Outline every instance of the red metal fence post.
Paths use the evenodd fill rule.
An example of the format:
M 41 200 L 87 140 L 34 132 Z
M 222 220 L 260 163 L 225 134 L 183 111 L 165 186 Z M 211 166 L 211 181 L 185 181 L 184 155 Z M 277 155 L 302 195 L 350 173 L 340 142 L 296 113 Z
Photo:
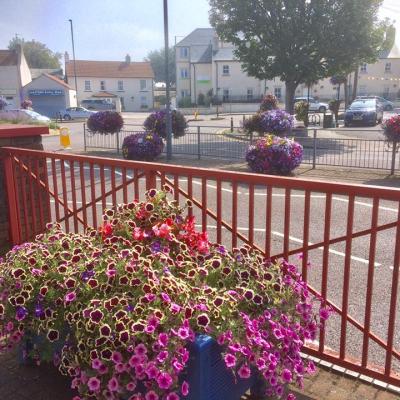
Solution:
M 20 223 L 17 202 L 17 194 L 15 190 L 15 179 L 13 166 L 12 161 L 12 156 L 8 153 L 3 157 L 5 177 L 5 182 L 9 215 L 10 239 L 10 243 L 13 245 L 19 244 L 21 241 Z
M 150 190 L 151 189 L 156 188 L 156 171 L 152 170 L 148 170 L 150 171 L 146 171 L 146 190 Z

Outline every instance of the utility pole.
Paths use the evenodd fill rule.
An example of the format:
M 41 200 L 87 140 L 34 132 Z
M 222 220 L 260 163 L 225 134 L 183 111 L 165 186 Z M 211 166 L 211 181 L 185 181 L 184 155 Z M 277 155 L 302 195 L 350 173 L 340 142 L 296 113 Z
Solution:
M 73 61 L 74 75 L 75 85 L 76 95 L 76 99 L 77 105 L 79 105 L 78 98 L 77 76 L 76 71 L 76 65 L 75 52 L 74 39 L 73 28 L 73 24 L 72 19 L 69 19 L 71 31 L 72 46 L 73 56 Z
M 172 160 L 172 124 L 171 115 L 170 92 L 169 69 L 169 51 L 168 28 L 168 0 L 163 0 L 164 12 L 164 30 L 165 52 L 165 65 L 166 87 L 166 126 L 167 130 L 166 134 L 167 154 L 167 160 Z

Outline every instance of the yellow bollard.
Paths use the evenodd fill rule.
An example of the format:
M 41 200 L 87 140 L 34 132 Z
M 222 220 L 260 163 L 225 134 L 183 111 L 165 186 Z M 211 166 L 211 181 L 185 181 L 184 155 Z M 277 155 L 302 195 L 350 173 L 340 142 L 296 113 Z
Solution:
M 70 132 L 69 128 L 65 127 L 64 127 L 60 129 L 60 146 L 61 146 L 67 149 L 68 147 L 69 149 L 71 145 L 70 138 Z
M 198 111 L 196 110 L 194 114 L 195 120 L 199 119 L 198 118 Z

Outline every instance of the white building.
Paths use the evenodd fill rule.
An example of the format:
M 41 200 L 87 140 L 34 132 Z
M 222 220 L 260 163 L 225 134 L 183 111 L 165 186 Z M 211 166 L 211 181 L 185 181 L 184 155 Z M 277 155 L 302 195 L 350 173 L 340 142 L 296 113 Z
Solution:
M 22 88 L 32 80 L 30 71 L 28 65 L 21 47 L 20 46 L 15 50 L 0 50 L 0 97 L 4 98 L 7 102 L 11 104 L 11 107 L 19 108 L 20 104 L 23 99 L 23 93 Z
M 177 102 L 182 105 L 186 98 L 190 99 L 189 103 L 197 104 L 199 94 L 211 93 L 224 103 L 246 103 L 257 102 L 266 93 L 273 93 L 280 101 L 284 102 L 285 90 L 285 84 L 278 78 L 271 80 L 259 80 L 249 76 L 242 70 L 240 61 L 234 56 L 234 48 L 232 44 L 220 41 L 213 28 L 198 28 L 176 44 L 175 51 L 177 70 Z M 400 52 L 395 45 L 390 53 L 381 55 L 380 59 L 374 64 L 361 66 L 359 76 L 358 95 L 379 95 L 391 99 L 399 98 L 400 78 Z M 331 84 L 329 79 L 324 79 L 311 87 L 311 95 L 322 100 L 336 99 L 337 87 Z M 306 85 L 300 85 L 295 92 L 297 96 L 308 94 Z M 342 87 L 341 97 L 344 98 L 344 91 Z M 351 84 L 348 89 L 352 90 Z M 351 75 L 349 81 L 354 77 Z
M 132 62 L 128 55 L 124 62 L 114 61 L 92 61 L 82 60 L 70 61 L 67 52 L 64 57 L 66 62 L 65 71 L 67 80 L 69 85 L 75 88 L 75 71 L 76 69 L 77 91 L 78 102 L 90 98 L 105 99 L 109 101 L 117 102 L 119 97 L 123 111 L 141 111 L 153 108 L 153 89 L 154 73 L 149 62 Z

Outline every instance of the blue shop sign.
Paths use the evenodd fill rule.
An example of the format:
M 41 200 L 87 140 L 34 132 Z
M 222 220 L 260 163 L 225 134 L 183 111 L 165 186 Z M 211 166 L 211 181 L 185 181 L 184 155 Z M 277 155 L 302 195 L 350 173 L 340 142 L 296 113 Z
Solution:
M 64 95 L 64 91 L 59 89 L 31 89 L 33 90 L 29 90 L 29 95 L 32 96 L 60 96 Z

